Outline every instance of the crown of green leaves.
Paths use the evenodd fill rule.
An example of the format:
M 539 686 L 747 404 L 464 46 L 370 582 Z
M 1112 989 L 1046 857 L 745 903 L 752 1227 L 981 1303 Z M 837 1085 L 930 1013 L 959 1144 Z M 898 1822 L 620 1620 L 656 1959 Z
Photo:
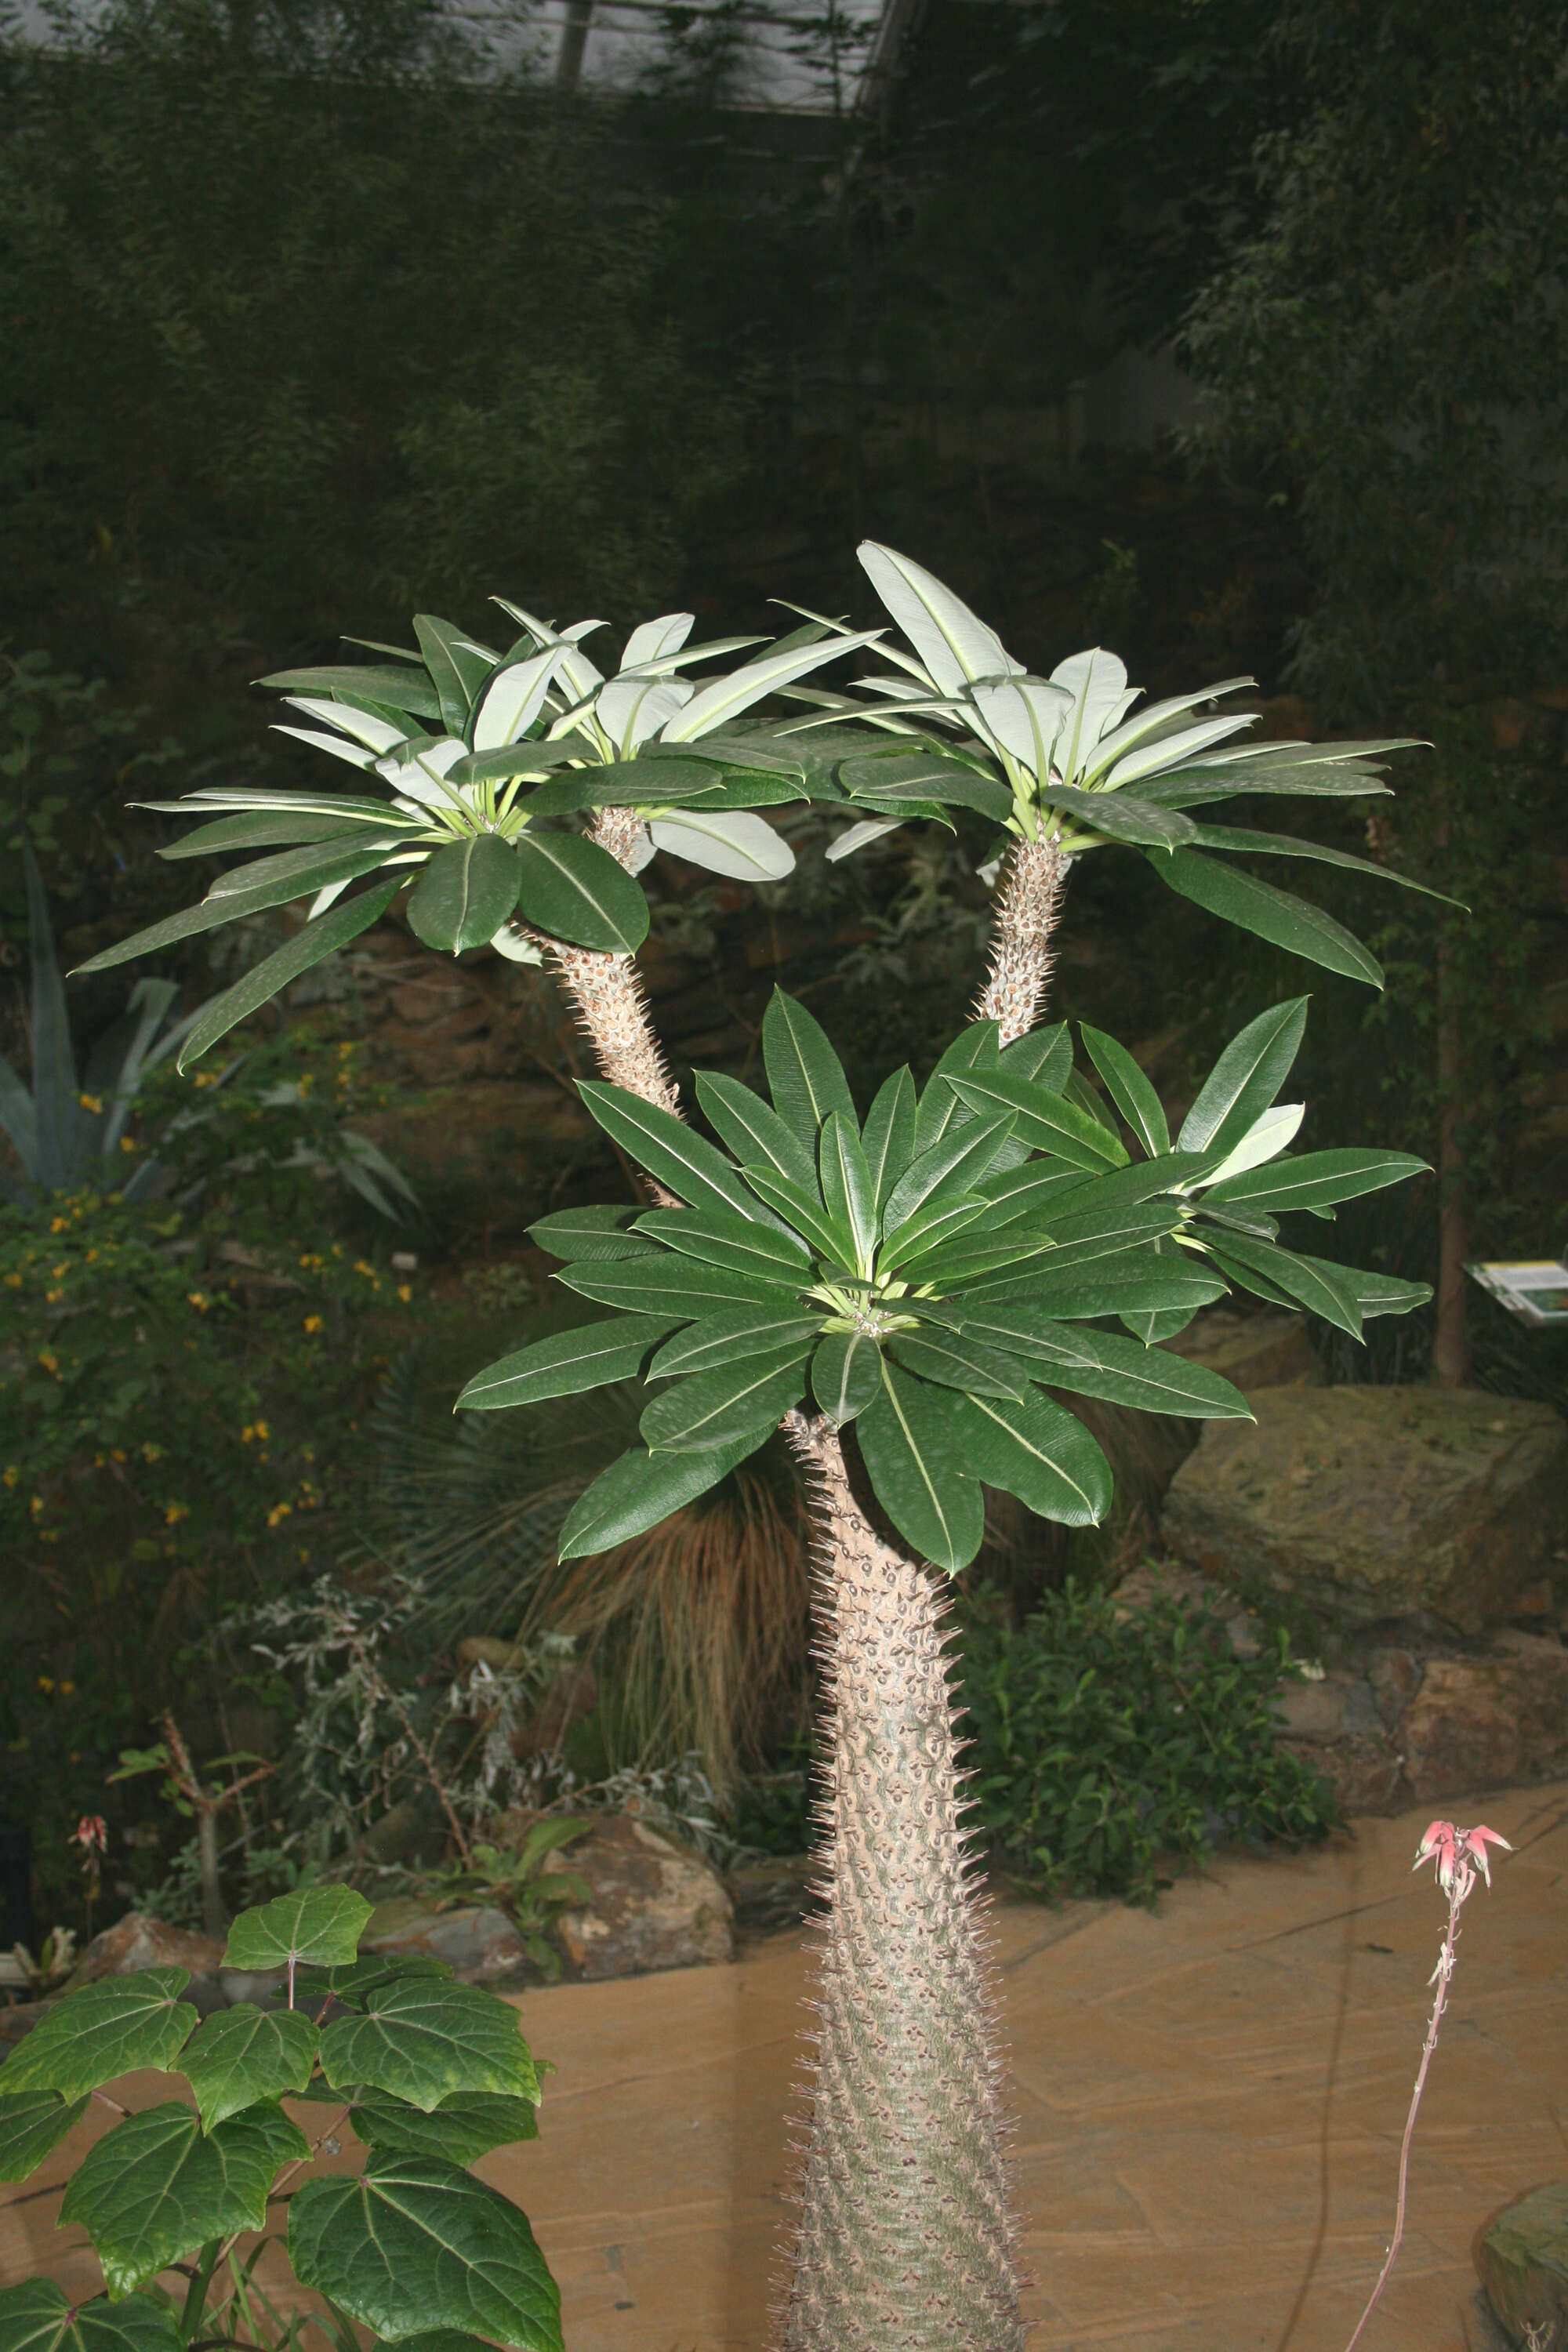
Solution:
M 1430 1295 L 1426 1286 L 1351 1270 L 1279 1246 L 1277 1212 L 1332 1215 L 1331 1203 L 1418 1173 L 1425 1163 L 1406 1154 L 1344 1150 L 1287 1156 L 1304 1107 L 1275 1103 L 1305 1031 L 1306 999 L 1279 1003 L 1247 1025 L 1222 1054 L 1173 1142 L 1152 1085 L 1123 1046 L 1088 1026 L 1080 1035 L 1106 1097 L 1077 1070 L 1065 1023 L 1001 1046 L 994 1022 L 964 1029 L 919 1093 L 907 1067 L 887 1080 L 861 1122 L 841 1065 L 814 1016 L 778 990 L 763 1024 L 771 1102 L 729 1076 L 699 1074 L 698 1099 L 727 1153 L 669 1114 L 610 1084 L 584 1083 L 582 1096 L 604 1131 L 680 1203 L 673 1208 L 593 1206 L 550 1215 L 531 1228 L 572 1289 L 617 1313 L 505 1358 L 471 1380 L 458 1402 L 469 1409 L 508 1408 L 639 1376 L 655 1387 L 635 1446 L 600 1475 L 566 1519 L 562 1558 L 601 1550 L 646 1530 L 725 1475 L 807 1398 L 838 1427 L 854 1422 L 865 1470 L 885 1514 L 921 1557 L 956 1570 L 979 1549 L 984 1485 L 1008 1489 L 1038 1515 L 1073 1525 L 1099 1521 L 1111 1498 L 1110 1465 L 1085 1426 L 1043 1391 L 1061 1390 L 1193 1417 L 1247 1416 L 1245 1399 L 1217 1374 L 1153 1348 L 1235 1284 L 1269 1301 L 1308 1307 L 1359 1338 L 1366 1316 L 1407 1311 Z M 1086 1328 L 1117 1317 L 1131 1338 Z

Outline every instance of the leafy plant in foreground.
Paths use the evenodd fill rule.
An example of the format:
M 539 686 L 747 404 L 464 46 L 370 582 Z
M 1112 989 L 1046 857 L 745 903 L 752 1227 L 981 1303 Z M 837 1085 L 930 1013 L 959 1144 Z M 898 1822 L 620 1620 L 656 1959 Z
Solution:
M 73 2305 L 54 2283 L 38 2278 L 0 2291 L 0 2352 L 177 2352 L 204 2340 L 248 2341 L 239 2328 L 261 2247 L 240 2258 L 242 2240 L 268 2231 L 269 2208 L 289 2191 L 285 2246 L 295 2280 L 324 2299 L 332 2338 L 346 2350 L 354 2323 L 387 2342 L 448 2330 L 447 2344 L 481 2339 L 521 2352 L 560 2352 L 559 2294 L 522 2212 L 468 2168 L 491 2149 L 537 2137 L 538 2073 L 512 2009 L 431 1959 L 355 1958 L 371 1906 L 354 1891 L 335 1885 L 292 1894 L 239 1916 L 229 1935 L 225 1967 L 281 1979 L 270 2001 L 240 2001 L 205 2019 L 181 1998 L 189 1972 L 165 1967 L 80 1988 L 47 2014 L 0 2070 L 0 2180 L 26 2179 L 98 2100 L 121 2118 L 83 2157 L 68 2185 L 60 2219 L 85 2228 L 101 2263 L 108 2294 Z M 194 2095 L 129 2112 L 105 2086 L 147 2067 L 184 2075 Z M 299 2178 L 347 2124 L 366 2148 L 362 2172 Z M 285 2098 L 325 2110 L 310 2137 L 284 2105 Z
M 1114 1895 L 1151 1906 L 1162 1884 L 1161 1860 L 1194 1861 L 1220 1836 L 1297 1841 L 1321 1835 L 1339 1817 L 1319 1780 L 1291 1755 L 1273 1753 L 1275 1694 L 1289 1665 L 1285 1633 L 1253 1659 L 1232 1655 L 1216 1615 L 1163 1600 L 1121 1621 L 1110 1594 L 1069 1584 L 1047 1597 L 1021 1630 L 967 1621 L 963 1646 L 962 1687 L 977 1821 L 994 1864 L 1015 1882 L 1042 1895 Z

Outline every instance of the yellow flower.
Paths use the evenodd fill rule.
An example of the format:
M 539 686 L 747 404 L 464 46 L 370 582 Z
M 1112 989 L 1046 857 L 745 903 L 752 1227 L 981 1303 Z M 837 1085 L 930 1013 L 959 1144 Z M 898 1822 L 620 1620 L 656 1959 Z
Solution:
M 189 1515 L 189 1507 L 178 1503 L 165 1505 L 163 1514 L 165 1524 L 172 1527 Z
M 110 1448 L 110 1456 L 113 1461 L 123 1464 L 127 1459 L 126 1452 L 120 1448 Z
M 405 1304 L 411 1302 L 413 1295 L 412 1286 L 405 1282 L 397 1286 L 397 1297 Z
M 41 1675 L 37 1677 L 37 1688 L 47 1694 L 53 1693 L 56 1687 L 54 1680 L 47 1675 Z
M 99 1254 L 98 1249 L 95 1247 L 89 1250 L 86 1254 L 86 1263 L 93 1263 L 98 1257 Z
M 83 1091 L 79 1097 L 79 1106 L 92 1114 L 100 1114 L 103 1107 L 101 1099 Z
M 195 1291 L 187 1295 L 188 1302 L 204 1313 L 207 1312 L 212 1302 L 206 1295 L 199 1291 Z
M 49 1231 L 53 1234 L 58 1234 L 68 1231 L 69 1220 L 63 1216 L 56 1216 L 51 1222 Z
M 61 1681 L 58 1686 L 60 1695 L 68 1696 L 74 1695 L 74 1683 L 68 1680 Z
M 3 1475 L 3 1482 L 7 1488 L 14 1488 L 18 1482 L 19 1472 L 16 1466 L 13 1465 L 6 1467 Z
M 64 1289 L 60 1287 L 56 1287 L 46 1292 L 46 1303 L 51 1304 L 59 1303 L 65 1296 Z
M 58 1370 L 58 1359 L 51 1351 L 40 1351 L 37 1360 L 39 1363 L 48 1373 L 55 1374 Z
M 144 1460 L 150 1465 L 163 1457 L 164 1449 L 152 1442 L 148 1441 L 143 1443 L 141 1450 Z
M 4 1278 L 7 1286 L 17 1287 L 21 1286 L 22 1277 L 19 1273 L 10 1273 Z
M 286 1500 L 275 1506 L 268 1514 L 267 1523 L 269 1528 L 276 1528 L 286 1517 L 292 1515 L 292 1505 Z
M 320 1333 L 324 1328 L 324 1318 L 319 1315 L 311 1315 L 304 1318 L 303 1328 L 308 1334 Z
M 35 1517 L 38 1517 L 44 1510 L 46 1506 L 42 1496 L 36 1495 L 30 1500 L 30 1514 Z
M 246 1425 L 241 1432 L 241 1443 L 248 1444 L 255 1439 L 256 1432 L 253 1425 Z
M 137 1144 L 134 1139 L 129 1135 L 121 1135 L 119 1147 L 121 1152 L 126 1153 L 134 1152 L 137 1148 Z
M 373 1265 L 362 1259 L 354 1262 L 353 1270 L 374 1280 L 375 1271 Z
M 256 1436 L 264 1443 L 268 1440 L 270 1435 L 269 1425 L 265 1420 L 258 1420 L 255 1424 Z
M 308 1548 L 299 1548 L 298 1558 L 300 1564 L 308 1564 L 311 1556 Z

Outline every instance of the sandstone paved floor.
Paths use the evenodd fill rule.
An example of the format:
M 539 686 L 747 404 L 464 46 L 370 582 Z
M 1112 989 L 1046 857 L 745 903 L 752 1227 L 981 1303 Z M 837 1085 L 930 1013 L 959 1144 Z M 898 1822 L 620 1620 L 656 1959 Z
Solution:
M 1429 1874 L 1410 1874 L 1426 1813 L 1358 1824 L 1355 1837 L 1308 1856 L 1224 1856 L 1164 1895 L 1153 1915 L 1103 1904 L 1002 1906 L 994 1915 L 1010 2045 L 1034 2352 L 1342 2352 L 1387 2245 L 1399 2147 L 1444 1916 Z M 491 2158 L 479 2168 L 522 2201 L 563 2287 L 567 2352 L 761 2352 L 787 2168 L 784 2127 L 806 1961 L 802 1937 L 786 1935 L 753 1945 L 736 1967 L 531 1992 L 519 2004 L 534 2051 L 552 2060 L 538 2144 Z M 1500 2342 L 1479 2305 L 1469 2248 L 1478 2225 L 1517 2193 L 1568 2172 L 1568 1782 L 1447 1806 L 1461 1822 L 1485 1819 L 1516 1844 L 1468 1905 L 1447 2022 L 1416 2134 L 1405 2253 L 1363 2343 L 1367 2352 L 1491 2352 Z M 96 2263 L 77 2231 L 57 2233 L 49 2174 L 0 2197 L 0 2282 L 47 2267 L 68 2288 L 96 2284 Z M 149 2075 L 130 2081 L 134 2104 L 158 2095 Z

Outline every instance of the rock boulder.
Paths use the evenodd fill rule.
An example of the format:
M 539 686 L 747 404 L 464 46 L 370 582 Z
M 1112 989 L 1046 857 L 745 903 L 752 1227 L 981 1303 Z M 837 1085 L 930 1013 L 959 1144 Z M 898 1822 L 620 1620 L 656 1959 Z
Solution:
M 502 1910 L 492 1906 L 464 1906 L 440 1911 L 413 1896 L 390 1899 L 374 1911 L 360 1942 L 361 1953 L 422 1957 L 446 1961 L 460 1981 L 483 1984 L 538 1976 L 521 1934 Z
M 545 1859 L 542 1870 L 567 1872 L 586 1882 L 591 1891 L 587 1904 L 560 1913 L 555 1928 L 569 1958 L 584 1979 L 594 1980 L 681 1967 L 727 1962 L 734 1957 L 732 1904 L 721 1878 L 700 1856 L 682 1849 L 628 1814 L 607 1814 L 597 1817 L 589 1834 Z
M 68 1992 L 110 1977 L 128 1975 L 153 1968 L 176 1967 L 190 1970 L 190 1982 L 181 1997 L 205 2014 L 226 2004 L 226 1997 L 219 1978 L 225 1946 L 207 1936 L 170 1927 L 145 1915 L 132 1912 L 98 1936 L 86 1948 L 62 1990 Z
M 1568 2182 L 1559 2181 L 1538 2188 L 1502 2210 L 1478 2233 L 1472 2252 L 1489 2305 L 1515 2345 L 1531 2344 L 1538 2352 L 1568 2352 Z
M 1254 1390 L 1248 1396 L 1258 1422 L 1206 1422 L 1200 1444 L 1174 1475 L 1166 1501 L 1162 1532 L 1174 1552 L 1244 1590 L 1277 1592 L 1352 1627 L 1421 1613 L 1470 1636 L 1509 1617 L 1517 1596 L 1542 1577 L 1568 1490 L 1568 1427 L 1551 1407 L 1467 1391 L 1358 1386 Z

